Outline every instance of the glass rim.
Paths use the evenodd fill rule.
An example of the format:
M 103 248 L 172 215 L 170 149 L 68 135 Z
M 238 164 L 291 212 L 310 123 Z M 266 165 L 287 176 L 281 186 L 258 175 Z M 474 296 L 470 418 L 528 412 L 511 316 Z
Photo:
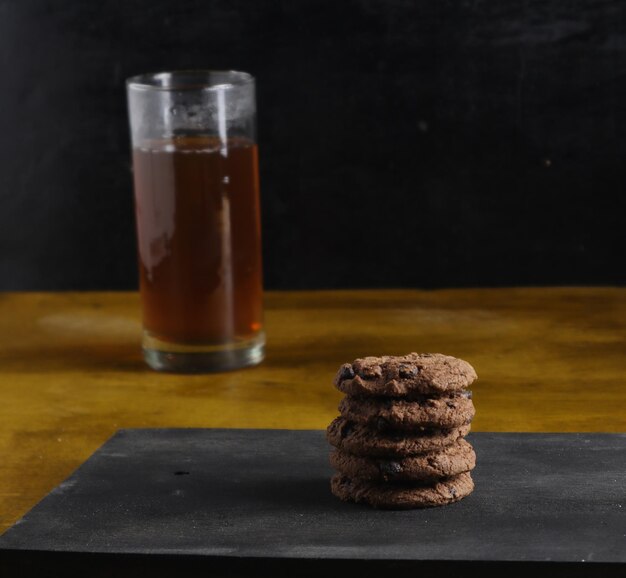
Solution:
M 163 71 L 152 73 L 144 73 L 130 77 L 126 81 L 127 88 L 137 90 L 173 92 L 177 91 L 194 90 L 212 91 L 223 90 L 229 90 L 253 84 L 255 80 L 253 75 L 246 72 L 234 70 L 190 69 L 186 70 Z M 221 75 L 225 77 L 220 81 L 210 80 L 212 75 Z

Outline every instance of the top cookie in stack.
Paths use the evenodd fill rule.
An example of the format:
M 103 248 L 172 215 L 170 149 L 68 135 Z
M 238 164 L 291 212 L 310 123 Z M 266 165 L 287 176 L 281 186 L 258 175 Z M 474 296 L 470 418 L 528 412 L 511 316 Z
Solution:
M 336 448 L 331 455 L 331 463 L 338 471 L 331 481 L 332 492 L 342 499 L 368 503 L 376 507 L 407 508 L 441 505 L 457 501 L 472 492 L 474 486 L 469 472 L 475 466 L 475 455 L 471 445 L 464 440 L 475 412 L 468 387 L 478 378 L 472 366 L 463 360 L 440 354 L 411 354 L 403 356 L 367 357 L 342 366 L 335 379 L 335 386 L 347 395 L 338 406 L 341 415 L 330 424 L 327 431 L 328 440 Z

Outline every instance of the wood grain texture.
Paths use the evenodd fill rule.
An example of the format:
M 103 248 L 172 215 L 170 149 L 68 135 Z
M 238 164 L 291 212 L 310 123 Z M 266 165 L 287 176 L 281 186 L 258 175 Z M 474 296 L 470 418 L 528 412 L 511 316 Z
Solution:
M 626 432 L 626 288 L 550 288 L 425 291 L 357 291 L 269 293 L 266 298 L 267 359 L 260 367 L 231 373 L 189 376 L 154 373 L 144 366 L 139 349 L 140 329 L 138 296 L 134 293 L 0 293 L 0 530 L 8 527 L 69 474 L 118 429 L 138 427 L 197 427 L 324 428 L 335 415 L 340 395 L 330 384 L 339 364 L 367 354 L 401 354 L 413 351 L 441 352 L 467 359 L 476 369 L 480 378 L 474 388 L 476 408 L 474 431 L 597 432 Z

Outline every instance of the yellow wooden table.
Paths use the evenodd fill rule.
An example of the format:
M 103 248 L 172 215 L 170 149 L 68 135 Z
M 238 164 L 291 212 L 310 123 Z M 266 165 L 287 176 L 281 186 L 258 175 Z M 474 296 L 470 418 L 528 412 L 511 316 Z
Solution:
M 36 293 L 0 294 L 0 532 L 7 528 L 78 466 L 117 429 L 133 427 L 205 427 L 324 428 L 336 414 L 340 394 L 332 388 L 332 378 L 340 363 L 365 355 L 441 352 L 463 358 L 474 364 L 480 377 L 474 388 L 477 415 L 472 428 L 483 431 L 626 431 L 626 288 L 551 288 L 434 291 L 368 291 L 268 293 L 266 300 L 267 360 L 259 367 L 231 373 L 189 376 L 154 373 L 144 366 L 140 352 L 139 302 L 136 293 Z

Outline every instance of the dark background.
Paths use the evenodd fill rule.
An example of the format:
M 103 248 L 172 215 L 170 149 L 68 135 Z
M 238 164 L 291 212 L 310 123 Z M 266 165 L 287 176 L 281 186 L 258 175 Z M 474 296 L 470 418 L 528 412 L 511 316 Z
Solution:
M 266 287 L 270 288 L 409 287 L 625 283 L 626 87 L 626 4 L 620 1 L 306 0 L 221 0 L 209 1 L 127 0 L 91 2 L 31 0 L 0 0 L 0 289 L 119 289 L 136 287 L 136 256 L 124 78 L 140 72 L 194 67 L 247 70 L 257 76 Z

